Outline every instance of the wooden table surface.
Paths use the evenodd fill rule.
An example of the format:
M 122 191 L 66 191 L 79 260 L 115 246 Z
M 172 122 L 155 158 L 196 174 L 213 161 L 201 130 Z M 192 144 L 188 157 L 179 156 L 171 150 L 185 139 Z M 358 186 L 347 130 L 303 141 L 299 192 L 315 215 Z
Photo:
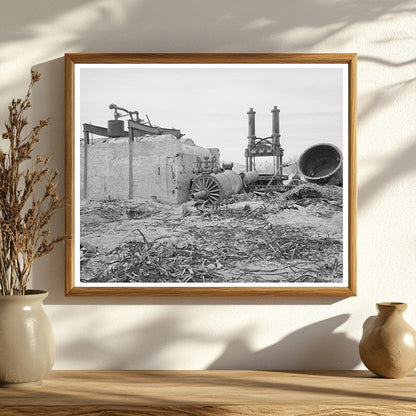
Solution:
M 388 379 L 378 378 L 365 371 L 159 371 L 53 371 L 41 386 L 33 387 L 0 389 L 0 416 L 27 415 L 82 416 L 144 415 L 148 416 L 195 415 L 242 415 L 329 416 L 341 415 L 346 416 L 378 415 L 394 416 L 416 415 L 416 372 L 403 379 Z

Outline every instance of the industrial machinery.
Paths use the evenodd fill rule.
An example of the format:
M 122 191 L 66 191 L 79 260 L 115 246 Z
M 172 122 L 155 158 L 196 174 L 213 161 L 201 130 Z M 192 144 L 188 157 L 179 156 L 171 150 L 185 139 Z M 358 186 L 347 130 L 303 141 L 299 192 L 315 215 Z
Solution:
M 107 128 L 90 124 L 83 124 L 84 138 L 87 144 L 90 144 L 90 138 L 92 134 L 102 137 L 116 138 L 117 137 L 129 137 L 132 142 L 136 136 L 137 137 L 148 135 L 157 135 L 170 134 L 179 139 L 184 136 L 179 129 L 171 128 L 166 128 L 160 127 L 151 123 L 148 116 L 146 114 L 146 120 L 139 118 L 139 111 L 130 111 L 115 104 L 110 104 L 109 109 L 114 110 L 114 119 L 108 120 Z M 124 131 L 124 121 L 120 118 L 129 117 L 127 123 L 128 131 Z
M 248 112 L 248 144 L 245 151 L 246 165 L 246 172 L 256 170 L 256 158 L 261 157 L 272 157 L 273 163 L 273 171 L 270 173 L 259 173 L 258 179 L 256 183 L 256 188 L 264 190 L 282 190 L 283 185 L 283 181 L 288 179 L 288 175 L 283 175 L 283 164 L 282 160 L 284 151 L 280 144 L 280 132 L 279 117 L 280 111 L 275 105 L 272 111 L 272 136 L 261 138 L 256 136 L 255 129 L 255 116 L 256 112 L 251 107 Z
M 240 175 L 231 170 L 225 170 L 224 172 L 213 174 L 202 174 L 193 180 L 191 188 L 191 199 L 201 199 L 213 204 L 215 204 L 235 194 L 241 193 L 248 186 L 258 180 L 258 173 L 255 171 L 245 173 Z
M 209 161 L 200 162 L 194 172 L 200 175 L 193 180 L 191 187 L 191 199 L 202 199 L 210 203 L 214 204 L 231 196 L 250 189 L 263 190 L 277 190 L 281 191 L 286 190 L 282 182 L 288 179 L 288 175 L 283 175 L 283 150 L 280 144 L 279 119 L 280 110 L 275 105 L 272 111 L 272 136 L 263 138 L 257 137 L 255 133 L 255 112 L 252 107 L 248 112 L 248 144 L 245 151 L 246 165 L 246 173 L 239 174 L 228 168 L 221 172 Z M 273 171 L 269 173 L 259 173 L 256 169 L 256 158 L 268 156 L 273 158 Z
M 147 122 L 140 118 L 138 111 L 130 111 L 111 103 L 108 107 L 114 111 L 114 120 L 108 120 L 107 128 L 86 123 L 83 124 L 84 140 L 84 159 L 83 163 L 84 175 L 83 198 L 87 198 L 88 194 L 87 188 L 88 166 L 88 148 L 93 142 L 92 138 L 94 134 L 102 138 L 119 138 L 124 137 L 128 138 L 129 147 L 128 154 L 128 178 L 129 184 L 128 199 L 133 198 L 133 145 L 137 137 L 149 135 L 161 135 L 170 134 L 179 139 L 184 136 L 179 129 L 170 128 L 163 128 L 152 124 L 146 114 Z M 119 118 L 130 117 L 127 121 L 127 131 L 124 130 L 124 121 Z
M 183 135 L 179 130 L 172 128 L 163 128 L 152 124 L 147 114 L 146 115 L 146 120 L 139 118 L 139 111 L 130 111 L 118 106 L 115 104 L 110 104 L 109 108 L 114 110 L 114 120 L 108 120 L 108 135 L 111 137 L 119 137 L 123 135 L 124 127 L 124 121 L 119 118 L 130 116 L 128 123 L 129 130 L 133 130 L 138 136 L 149 134 L 156 135 L 167 134 L 171 134 L 180 139 Z
M 208 174 L 213 173 L 215 174 L 220 172 L 221 170 L 219 163 L 216 156 L 211 156 L 211 158 L 207 157 L 205 157 L 202 159 L 199 157 L 196 158 L 196 163 L 195 161 L 196 166 L 193 170 L 193 173 L 198 174 Z
M 332 185 L 342 185 L 343 181 L 343 159 L 341 150 L 337 146 L 330 144 L 324 143 L 322 144 L 314 145 L 303 152 L 298 161 L 298 167 L 299 171 L 304 177 L 307 182 L 309 182 L 321 185 L 327 184 Z

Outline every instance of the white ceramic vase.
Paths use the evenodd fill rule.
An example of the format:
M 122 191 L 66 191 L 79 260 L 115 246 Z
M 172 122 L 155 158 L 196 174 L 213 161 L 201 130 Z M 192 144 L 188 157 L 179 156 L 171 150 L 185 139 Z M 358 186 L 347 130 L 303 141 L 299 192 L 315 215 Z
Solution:
M 26 386 L 38 384 L 47 376 L 52 368 L 55 358 L 55 346 L 51 323 L 44 310 L 42 302 L 48 295 L 47 291 L 33 290 L 28 290 L 25 295 L 10 295 L 0 296 L 0 383 L 1 387 Z

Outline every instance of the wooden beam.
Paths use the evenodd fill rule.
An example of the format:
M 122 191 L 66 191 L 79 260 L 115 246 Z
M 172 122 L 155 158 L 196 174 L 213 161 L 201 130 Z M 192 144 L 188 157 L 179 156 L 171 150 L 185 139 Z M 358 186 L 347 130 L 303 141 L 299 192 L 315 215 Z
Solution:
M 87 199 L 88 191 L 87 192 L 88 186 L 88 153 L 89 149 L 88 149 L 90 142 L 89 134 L 91 134 L 86 130 L 84 128 L 84 156 L 83 165 L 84 163 L 83 170 L 83 196 L 86 200 Z
M 94 125 L 86 123 L 83 124 L 84 131 L 101 136 L 108 137 L 108 129 L 104 127 Z M 121 137 L 129 137 L 129 133 L 128 131 L 124 131 Z
M 167 134 L 171 134 L 177 136 L 175 137 L 182 136 L 180 130 L 176 129 L 171 129 L 154 126 L 149 126 L 132 120 L 128 120 L 128 129 L 130 130 L 132 129 L 136 131 L 142 133 L 137 135 L 149 134 L 156 135 Z

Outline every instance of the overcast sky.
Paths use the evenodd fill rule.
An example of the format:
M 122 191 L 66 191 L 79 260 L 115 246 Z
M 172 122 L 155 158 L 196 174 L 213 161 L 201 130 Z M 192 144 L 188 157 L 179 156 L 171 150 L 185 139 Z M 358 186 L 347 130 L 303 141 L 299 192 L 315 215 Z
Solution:
M 222 161 L 244 163 L 244 150 L 247 144 L 247 112 L 251 106 L 256 112 L 256 136 L 261 137 L 271 136 L 271 109 L 276 105 L 280 110 L 281 145 L 285 150 L 285 158 L 296 157 L 311 145 L 324 142 L 335 144 L 342 149 L 343 129 L 343 71 L 338 67 L 313 68 L 309 65 L 295 68 L 281 67 L 263 68 L 171 68 L 80 68 L 80 121 L 106 127 L 107 120 L 113 118 L 113 111 L 108 108 L 109 104 L 114 103 L 131 111 L 138 110 L 142 119 L 147 114 L 153 124 L 163 127 L 180 129 L 186 138 L 192 138 L 196 144 L 205 147 L 219 147 Z

